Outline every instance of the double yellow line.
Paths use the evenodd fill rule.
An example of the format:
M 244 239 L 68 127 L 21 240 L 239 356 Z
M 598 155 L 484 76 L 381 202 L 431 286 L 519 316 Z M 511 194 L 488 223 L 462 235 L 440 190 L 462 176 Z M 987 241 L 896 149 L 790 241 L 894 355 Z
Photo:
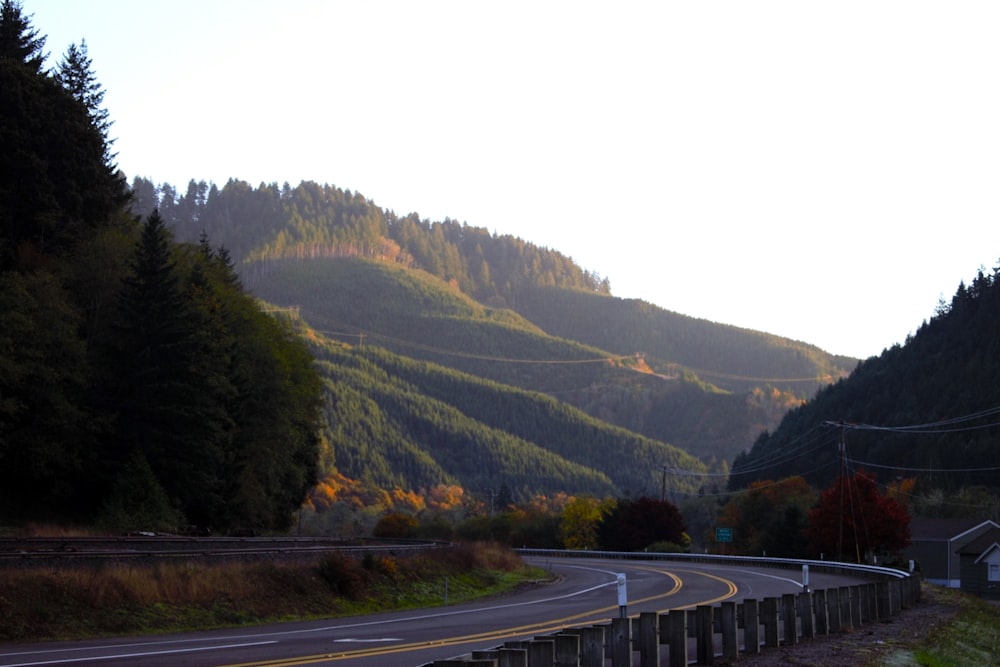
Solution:
M 335 651 L 307 656 L 231 664 L 227 667 L 288 667 L 357 658 L 395 654 L 433 648 L 459 645 L 490 640 L 500 640 L 520 636 L 549 634 L 579 625 L 586 620 L 592 622 L 604 621 L 608 618 L 607 614 L 618 610 L 617 604 L 591 610 L 541 623 L 529 624 L 502 629 L 429 641 L 363 648 L 340 652 Z M 733 597 L 738 589 L 736 584 L 730 580 L 702 571 L 685 569 L 676 571 L 702 576 L 721 582 L 727 587 L 727 592 L 717 597 L 674 609 L 686 609 L 705 604 L 712 604 Z M 670 578 L 674 585 L 667 592 L 631 601 L 630 604 L 639 604 L 675 596 L 683 588 L 683 580 L 671 571 L 655 568 L 642 567 L 637 569 L 658 573 Z M 671 610 L 665 607 L 659 613 Z

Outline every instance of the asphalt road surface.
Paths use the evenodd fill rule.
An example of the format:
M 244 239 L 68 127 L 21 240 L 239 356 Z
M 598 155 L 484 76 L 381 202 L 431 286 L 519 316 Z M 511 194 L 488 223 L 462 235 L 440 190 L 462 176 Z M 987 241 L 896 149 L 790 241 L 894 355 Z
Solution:
M 181 665 L 196 667 L 270 667 L 300 665 L 337 665 L 341 667 L 413 667 L 501 645 L 504 641 L 551 633 L 565 627 L 579 627 L 607 621 L 620 615 L 618 575 L 625 574 L 626 613 L 661 612 L 730 600 L 771 597 L 802 591 L 801 573 L 791 570 L 676 562 L 558 558 L 550 560 L 526 559 L 559 575 L 558 581 L 490 601 L 367 616 L 169 635 L 135 637 L 90 641 L 0 646 L 0 667 L 49 665 L 170 667 Z M 809 586 L 814 589 L 853 584 L 859 580 L 845 576 L 812 573 Z

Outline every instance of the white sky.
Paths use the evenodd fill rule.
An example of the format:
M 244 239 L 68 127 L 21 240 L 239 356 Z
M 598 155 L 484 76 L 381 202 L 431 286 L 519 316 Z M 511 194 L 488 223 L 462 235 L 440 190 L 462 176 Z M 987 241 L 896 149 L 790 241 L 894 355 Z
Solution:
M 385 208 L 437 221 L 447 217 L 562 251 L 586 268 L 609 278 L 615 296 L 642 298 L 669 310 L 810 342 L 832 352 L 866 358 L 905 338 L 982 265 L 992 270 L 1000 252 L 1000 3 L 904 1 L 558 2 L 219 0 L 22 0 L 55 64 L 70 44 L 85 39 L 112 118 L 119 164 L 126 173 L 185 188 L 189 180 L 295 183 L 306 179 L 357 191 Z

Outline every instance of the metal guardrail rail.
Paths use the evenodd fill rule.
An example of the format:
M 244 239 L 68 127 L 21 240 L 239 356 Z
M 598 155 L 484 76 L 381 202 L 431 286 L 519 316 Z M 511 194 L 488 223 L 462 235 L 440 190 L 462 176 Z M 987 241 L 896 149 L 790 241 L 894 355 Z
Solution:
M 537 549 L 517 549 L 522 556 L 650 560 L 723 564 L 801 570 L 856 575 L 872 580 L 868 583 L 789 594 L 757 600 L 730 601 L 661 613 L 647 612 L 628 618 L 611 618 L 607 623 L 564 630 L 555 634 L 524 641 L 511 641 L 491 649 L 474 652 L 458 659 L 429 663 L 424 667 L 518 667 L 565 666 L 660 667 L 686 667 L 690 664 L 713 665 L 720 657 L 728 664 L 736 664 L 740 655 L 759 654 L 762 647 L 776 648 L 876 622 L 885 622 L 920 601 L 920 578 L 913 573 L 880 566 L 825 561 L 715 555 L 615 552 L 587 552 Z
M 145 563 L 157 561 L 180 560 L 218 561 L 227 560 L 258 560 L 273 557 L 304 560 L 335 552 L 355 556 L 370 554 L 399 555 L 451 547 L 450 543 L 414 540 L 344 540 L 329 538 L 138 536 L 114 537 L 0 538 L 0 567 L 42 567 L 50 565 L 84 565 L 113 562 Z
M 809 565 L 810 571 L 817 572 L 861 574 L 874 577 L 893 577 L 902 579 L 911 576 L 911 572 L 889 567 L 822 560 L 810 560 L 711 554 L 665 553 L 596 551 L 577 551 L 546 549 L 531 549 L 523 548 L 514 550 L 523 556 L 589 558 L 644 560 L 674 560 L 684 562 L 694 562 L 780 568 L 781 569 L 801 569 L 803 565 Z

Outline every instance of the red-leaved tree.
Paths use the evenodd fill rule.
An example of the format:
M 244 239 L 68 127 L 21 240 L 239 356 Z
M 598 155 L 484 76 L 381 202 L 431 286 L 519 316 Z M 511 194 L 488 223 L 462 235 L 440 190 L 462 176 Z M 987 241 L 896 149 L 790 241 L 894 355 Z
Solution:
M 873 476 L 859 470 L 853 477 L 841 476 L 821 494 L 818 503 L 810 512 L 805 536 L 814 555 L 841 560 L 868 560 L 877 555 L 894 555 L 908 545 L 910 536 L 910 518 L 906 508 L 887 496 L 880 493 Z

